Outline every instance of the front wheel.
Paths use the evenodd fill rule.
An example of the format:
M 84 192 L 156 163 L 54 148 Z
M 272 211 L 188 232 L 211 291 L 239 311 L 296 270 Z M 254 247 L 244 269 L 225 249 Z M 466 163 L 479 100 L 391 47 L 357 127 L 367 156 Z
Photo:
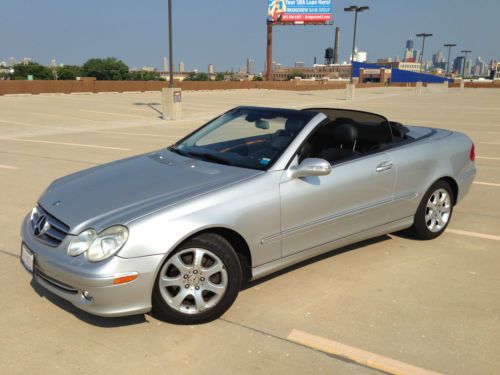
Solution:
M 452 215 L 454 197 L 450 186 L 445 180 L 439 180 L 431 186 L 424 196 L 418 208 L 414 218 L 414 223 L 411 231 L 417 238 L 426 240 L 435 238 L 442 234 L 448 225 Z
M 234 250 L 227 240 L 216 234 L 205 233 L 187 241 L 172 253 L 167 259 L 161 268 L 156 280 L 152 296 L 153 312 L 160 319 L 177 324 L 196 324 L 208 322 L 216 319 L 228 310 L 238 295 L 241 286 L 242 276 L 241 266 Z

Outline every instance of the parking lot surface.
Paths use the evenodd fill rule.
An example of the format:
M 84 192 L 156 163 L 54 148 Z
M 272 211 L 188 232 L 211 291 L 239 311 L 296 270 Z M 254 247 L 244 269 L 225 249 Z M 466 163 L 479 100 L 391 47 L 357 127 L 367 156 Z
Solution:
M 500 365 L 500 90 L 474 89 L 425 92 L 419 97 L 409 88 L 374 88 L 358 90 L 354 101 L 344 101 L 344 91 L 293 92 L 256 90 L 197 92 L 183 92 L 183 120 L 173 122 L 161 120 L 160 93 L 12 96 L 0 97 L 0 294 L 2 301 L 0 312 L 0 373 L 91 373 L 95 374 L 152 373 L 220 374 L 289 373 L 369 374 L 379 372 L 380 367 L 364 364 L 358 349 L 425 370 L 451 374 L 499 374 Z M 428 242 L 417 241 L 399 234 L 384 236 L 332 252 L 245 288 L 229 311 L 220 320 L 200 326 L 173 326 L 157 320 L 149 315 L 110 319 L 98 318 L 79 311 L 70 304 L 30 283 L 30 276 L 19 263 L 21 221 L 50 182 L 58 177 L 103 163 L 165 147 L 221 112 L 239 105 L 258 105 L 299 108 L 324 106 L 350 108 L 377 112 L 402 123 L 437 127 L 466 132 L 475 141 L 478 173 L 469 195 L 456 208 L 450 226 L 443 236 Z M 298 343 L 291 334 L 294 330 L 350 347 L 341 352 L 329 353 L 318 347 L 316 339 Z

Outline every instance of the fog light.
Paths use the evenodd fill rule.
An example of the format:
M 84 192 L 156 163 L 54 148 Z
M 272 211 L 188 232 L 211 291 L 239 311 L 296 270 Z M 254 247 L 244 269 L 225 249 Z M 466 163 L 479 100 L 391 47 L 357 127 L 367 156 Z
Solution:
M 93 298 L 89 292 L 88 291 L 84 291 L 83 290 L 82 295 L 86 300 L 91 301 Z

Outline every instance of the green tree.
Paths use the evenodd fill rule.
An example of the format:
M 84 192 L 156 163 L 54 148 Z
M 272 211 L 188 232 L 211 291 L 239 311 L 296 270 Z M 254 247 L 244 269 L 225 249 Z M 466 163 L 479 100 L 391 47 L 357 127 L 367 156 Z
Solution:
M 209 79 L 209 75 L 206 73 L 200 72 L 202 73 L 197 73 L 191 72 L 185 79 L 185 81 L 208 81 Z
M 151 71 L 133 71 L 129 73 L 129 75 L 128 79 L 134 81 L 157 81 L 162 80 L 161 76 L 159 72 Z
M 225 73 L 221 72 L 218 72 L 215 77 L 215 81 L 223 81 L 225 77 Z
M 263 81 L 263 77 L 259 76 L 254 76 L 252 80 L 255 81 Z
M 26 64 L 18 64 L 13 66 L 14 72 L 12 75 L 12 79 L 20 80 L 27 79 L 28 75 L 33 75 L 33 79 L 42 80 L 50 80 L 54 78 L 51 69 L 38 63 L 31 62 Z
M 110 57 L 105 59 L 97 58 L 93 58 L 89 60 L 82 66 L 82 70 L 83 76 L 90 77 L 94 77 L 98 80 L 126 80 L 129 76 L 129 68 L 124 62 L 113 57 Z
M 287 80 L 292 80 L 296 77 L 305 78 L 305 75 L 302 73 L 298 71 L 293 71 L 292 73 L 288 74 L 287 78 L 289 79 Z
M 57 75 L 59 80 L 74 80 L 78 77 L 82 77 L 82 68 L 79 66 L 72 65 L 68 65 L 57 69 Z

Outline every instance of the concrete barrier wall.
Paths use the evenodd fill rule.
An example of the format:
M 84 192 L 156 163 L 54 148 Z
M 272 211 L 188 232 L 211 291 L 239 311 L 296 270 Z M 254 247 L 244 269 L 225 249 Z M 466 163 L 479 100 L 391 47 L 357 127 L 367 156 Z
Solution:
M 0 95 L 15 94 L 72 93 L 126 92 L 162 91 L 161 89 L 167 87 L 168 83 L 164 81 L 98 81 L 89 79 L 78 81 L 0 81 Z M 198 81 L 176 82 L 175 86 L 187 91 L 216 90 L 257 89 L 302 91 L 344 89 L 347 83 L 333 82 L 328 83 L 322 82 L 301 81 L 281 82 L 250 81 L 236 82 L 215 81 L 210 82 Z M 384 84 L 358 84 L 357 88 L 374 87 L 380 87 Z
M 98 81 L 91 79 L 84 79 L 79 81 L 0 81 L 0 95 L 15 94 L 70 93 L 128 92 L 160 91 L 169 85 L 164 81 Z M 283 82 L 248 81 L 238 82 L 212 81 L 204 82 L 193 81 L 176 82 L 175 86 L 187 91 L 216 90 L 257 89 L 299 91 L 329 90 L 336 89 L 345 89 L 347 83 L 339 82 L 320 82 L 302 81 L 298 80 Z M 466 82 L 465 87 L 470 88 L 500 88 L 500 82 L 490 83 L 486 83 Z M 383 83 L 367 83 L 365 84 L 357 84 L 356 88 L 384 87 Z M 407 87 L 407 83 L 396 83 L 389 85 L 395 87 Z M 460 83 L 450 84 L 450 87 L 460 87 Z M 410 86 L 414 87 L 416 83 L 411 83 Z

